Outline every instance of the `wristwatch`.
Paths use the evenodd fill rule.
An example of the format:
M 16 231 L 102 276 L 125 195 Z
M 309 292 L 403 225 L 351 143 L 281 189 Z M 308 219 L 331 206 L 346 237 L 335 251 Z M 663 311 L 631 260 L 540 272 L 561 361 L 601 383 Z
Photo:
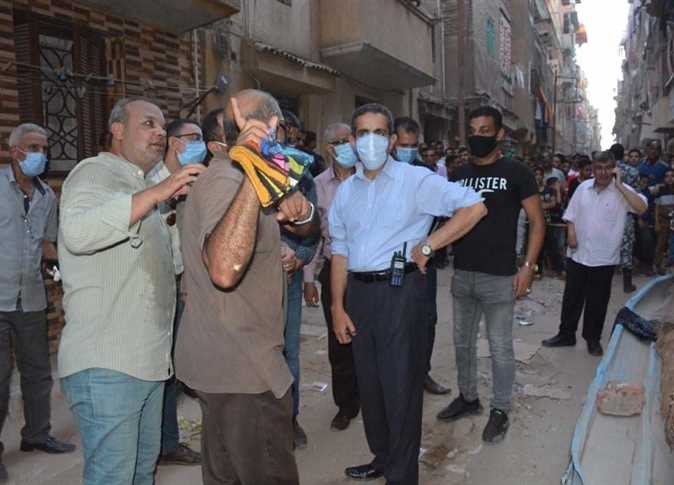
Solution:
M 430 258 L 433 254 L 434 252 L 431 245 L 426 240 L 421 246 L 421 252 L 423 256 Z
M 526 261 L 525 261 L 523 265 L 523 266 L 533 270 L 533 271 L 537 273 L 539 270 L 539 266 L 536 264 L 531 264 L 530 262 Z

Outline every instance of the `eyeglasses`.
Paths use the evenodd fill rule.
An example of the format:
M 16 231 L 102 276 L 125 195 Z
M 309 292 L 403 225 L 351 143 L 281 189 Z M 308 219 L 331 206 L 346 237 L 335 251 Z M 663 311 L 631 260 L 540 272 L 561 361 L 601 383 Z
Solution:
M 194 132 L 192 133 L 188 133 L 180 135 L 173 135 L 174 138 L 182 139 L 183 138 L 189 138 L 190 141 L 201 141 L 203 140 L 203 136 L 199 133 Z
M 329 142 L 329 145 L 334 146 L 340 145 L 343 144 L 350 143 L 350 139 L 348 138 L 343 138 L 345 139 L 340 139 Z

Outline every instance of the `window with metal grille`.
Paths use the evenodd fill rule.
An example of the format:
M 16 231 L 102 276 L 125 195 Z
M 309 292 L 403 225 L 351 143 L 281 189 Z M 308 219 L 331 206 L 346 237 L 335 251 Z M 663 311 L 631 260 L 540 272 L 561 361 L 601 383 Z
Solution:
M 499 30 L 499 61 L 502 74 L 508 79 L 510 79 L 512 71 L 512 30 L 511 25 L 507 18 L 502 15 L 500 19 Z
M 105 130 L 105 85 L 99 80 L 106 75 L 105 56 L 105 44 L 102 36 L 96 32 L 73 23 L 15 10 L 15 33 L 20 121 L 37 123 L 47 128 L 49 140 L 49 172 L 53 174 L 66 173 L 79 161 L 98 152 L 98 141 Z

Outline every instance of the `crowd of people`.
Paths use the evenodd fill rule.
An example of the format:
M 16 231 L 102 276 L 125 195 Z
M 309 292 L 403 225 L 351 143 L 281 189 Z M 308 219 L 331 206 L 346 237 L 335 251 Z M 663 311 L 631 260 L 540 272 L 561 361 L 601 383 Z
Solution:
M 201 124 L 191 119 L 166 120 L 158 105 L 144 98 L 119 99 L 113 107 L 100 154 L 79 162 L 63 183 L 59 204 L 51 188 L 39 178 L 47 163 L 47 131 L 30 122 L 16 127 L 9 138 L 11 165 L 0 170 L 0 216 L 8 223 L 0 245 L 3 274 L 0 278 L 0 425 L 6 420 L 11 371 L 10 342 L 14 343 L 26 418 L 21 450 L 72 453 L 76 447 L 49 434 L 51 381 L 41 260 L 58 261 L 63 281 L 65 324 L 58 349 L 58 376 L 81 436 L 85 485 L 151 485 L 157 464 L 201 465 L 204 484 L 289 485 L 300 483 L 294 453 L 309 441 L 300 423 L 300 328 L 303 304 L 322 307 L 327 327 L 333 398 L 337 411 L 329 426 L 340 432 L 361 412 L 372 459 L 365 464 L 345 467 L 346 476 L 360 481 L 385 477 L 389 485 L 417 485 L 424 391 L 441 395 L 450 391 L 430 375 L 437 320 L 437 270 L 452 262 L 453 330 L 459 393 L 436 417 L 448 423 L 483 411 L 478 393 L 477 334 L 483 316 L 491 353 L 493 389 L 483 441 L 496 444 L 506 436 L 510 423 L 515 367 L 512 332 L 515 300 L 526 296 L 544 266 L 566 281 L 558 334 L 542 342 L 549 347 L 575 346 L 578 321 L 584 312 L 583 335 L 591 355 L 598 356 L 614 270 L 621 263 L 626 288 L 630 287 L 633 253 L 647 266 L 664 269 L 674 206 L 674 172 L 662 159 L 658 143 L 648 143 L 646 160 L 633 148 L 625 161 L 621 146 L 586 157 L 544 153 L 532 160 L 504 156 L 502 114 L 493 107 L 481 107 L 470 113 L 468 147 L 447 148 L 440 142 L 420 143 L 421 127 L 412 117 L 395 117 L 384 105 L 373 103 L 358 107 L 350 118 L 325 129 L 323 157 L 317 153 L 316 134 L 302 129 L 302 122 L 263 90 L 242 90 L 224 108 L 207 113 Z M 180 391 L 198 399 L 203 418 L 201 453 L 179 442 L 176 406 Z M 0 463 L 0 481 L 8 480 L 8 470 Z
M 622 171 L 624 183 L 646 197 L 648 202 L 648 211 L 639 217 L 632 215 L 627 222 L 622 246 L 620 270 L 623 276 L 624 292 L 631 293 L 637 289 L 632 280 L 635 271 L 646 276 L 663 275 L 674 262 L 674 245 L 670 242 L 674 205 L 671 195 L 674 164 L 674 153 L 664 153 L 660 140 L 645 140 L 643 148 L 634 147 L 627 150 L 620 144 L 614 144 L 610 149 L 617 167 Z M 566 155 L 543 149 L 538 155 L 511 157 L 517 161 L 523 163 L 534 171 L 544 212 L 546 227 L 544 246 L 539 256 L 537 278 L 542 278 L 547 268 L 551 276 L 566 279 L 566 256 L 568 248 L 566 237 L 566 222 L 562 217 L 576 189 L 583 181 L 593 178 L 592 162 L 599 153 Z M 455 170 L 470 161 L 470 153 L 465 146 L 445 148 L 443 142 L 433 142 L 419 144 L 420 161 L 442 175 L 446 174 L 450 179 Z M 527 222 L 523 212 L 517 253 L 521 255 Z

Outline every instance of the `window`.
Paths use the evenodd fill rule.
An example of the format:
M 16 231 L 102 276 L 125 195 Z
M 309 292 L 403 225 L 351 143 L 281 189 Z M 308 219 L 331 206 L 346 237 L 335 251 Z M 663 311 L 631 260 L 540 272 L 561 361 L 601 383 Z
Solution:
M 35 122 L 47 128 L 49 141 L 49 173 L 64 173 L 71 169 L 77 162 L 98 152 L 98 141 L 105 129 L 105 85 L 98 78 L 105 76 L 105 48 L 103 38 L 92 31 L 73 24 L 31 14 L 17 10 L 15 14 L 15 32 L 20 118 L 22 122 Z
M 489 56 L 496 57 L 496 28 L 494 20 L 490 17 L 487 17 L 485 28 L 486 32 L 486 38 L 487 52 Z
M 500 19 L 499 30 L 499 61 L 502 74 L 508 79 L 511 79 L 512 63 L 512 34 L 511 25 L 507 18 L 502 15 Z

